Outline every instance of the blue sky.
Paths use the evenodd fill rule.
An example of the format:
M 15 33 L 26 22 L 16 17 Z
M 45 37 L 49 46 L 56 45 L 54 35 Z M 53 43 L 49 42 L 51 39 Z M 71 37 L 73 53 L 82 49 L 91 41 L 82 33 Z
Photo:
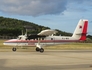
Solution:
M 91 30 L 92 26 L 92 0 L 0 0 L 0 16 L 6 17 L 19 19 L 31 22 L 33 22 L 39 25 L 50 27 L 52 29 L 58 29 L 64 31 L 73 33 L 74 30 L 77 24 L 80 19 L 88 19 L 89 21 L 88 35 L 89 34 L 91 34 L 92 36 L 92 28 Z

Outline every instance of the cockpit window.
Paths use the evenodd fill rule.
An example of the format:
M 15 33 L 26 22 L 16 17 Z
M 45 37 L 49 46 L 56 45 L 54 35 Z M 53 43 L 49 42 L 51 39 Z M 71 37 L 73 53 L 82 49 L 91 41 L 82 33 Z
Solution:
M 19 41 L 22 37 L 18 37 Z

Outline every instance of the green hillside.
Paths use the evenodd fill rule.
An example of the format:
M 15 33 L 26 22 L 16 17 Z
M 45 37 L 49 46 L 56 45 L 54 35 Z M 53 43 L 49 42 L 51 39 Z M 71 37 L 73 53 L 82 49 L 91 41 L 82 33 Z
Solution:
M 36 34 L 43 30 L 47 29 L 51 29 L 48 27 L 43 26 L 30 22 L 21 20 L 10 18 L 0 17 L 0 36 L 17 36 L 21 34 L 22 30 L 25 32 L 26 27 L 28 29 L 28 33 L 32 34 Z M 73 35 L 71 33 L 67 33 L 59 30 L 56 31 L 58 31 L 57 35 L 69 35 L 67 36 Z
M 2 35 L 7 36 L 16 36 L 20 35 L 22 30 L 25 32 L 26 27 L 27 29 L 31 29 L 27 31 L 29 32 L 27 33 L 31 33 L 35 34 L 41 31 L 42 30 L 47 29 L 51 29 L 49 27 L 45 27 L 40 25 L 38 25 L 34 23 L 21 20 L 9 18 L 0 17 L 0 35 L 4 36 Z

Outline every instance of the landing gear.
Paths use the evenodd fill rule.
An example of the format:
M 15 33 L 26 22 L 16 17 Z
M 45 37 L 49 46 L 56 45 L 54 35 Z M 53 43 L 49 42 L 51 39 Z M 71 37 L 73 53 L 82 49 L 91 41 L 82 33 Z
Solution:
M 36 51 L 39 52 L 43 53 L 45 51 L 43 50 L 45 49 L 36 47 Z
M 36 47 L 36 50 L 37 52 L 40 51 L 40 48 Z
M 42 49 L 41 47 L 40 52 L 43 53 L 44 51 L 43 47 Z
M 38 51 L 42 53 L 44 52 L 44 48 L 43 50 L 41 43 L 40 45 L 39 39 L 38 42 L 36 46 L 36 50 L 38 53 Z
M 13 49 L 11 50 L 15 52 L 17 49 L 15 48 L 11 48 Z

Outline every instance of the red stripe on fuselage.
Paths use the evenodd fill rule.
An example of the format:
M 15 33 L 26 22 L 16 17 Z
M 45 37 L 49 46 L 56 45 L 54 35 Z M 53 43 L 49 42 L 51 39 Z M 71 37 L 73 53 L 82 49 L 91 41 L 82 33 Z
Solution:
M 40 43 L 54 43 L 67 42 L 78 42 L 80 40 L 40 40 Z M 38 43 L 38 40 L 20 40 L 16 41 L 8 41 L 5 43 L 30 43 L 28 42 L 33 43 Z

